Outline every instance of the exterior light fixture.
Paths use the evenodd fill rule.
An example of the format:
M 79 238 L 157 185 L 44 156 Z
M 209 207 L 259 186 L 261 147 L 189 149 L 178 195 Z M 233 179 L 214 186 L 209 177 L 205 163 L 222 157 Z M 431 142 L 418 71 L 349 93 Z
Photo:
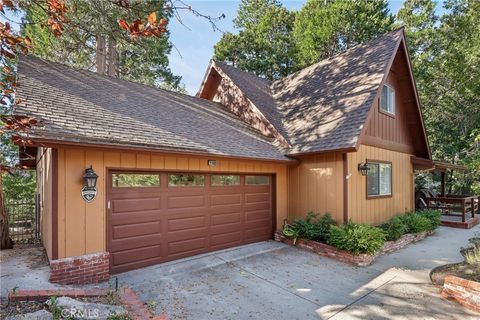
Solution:
M 361 175 L 365 176 L 367 175 L 370 168 L 369 168 L 367 163 L 359 163 L 358 166 L 358 170 L 360 171 Z
M 84 184 L 84 186 L 81 191 L 82 198 L 87 202 L 90 202 L 94 200 L 96 196 L 97 192 L 96 185 L 98 176 L 94 171 L 91 165 L 90 168 L 87 168 L 83 176 Z

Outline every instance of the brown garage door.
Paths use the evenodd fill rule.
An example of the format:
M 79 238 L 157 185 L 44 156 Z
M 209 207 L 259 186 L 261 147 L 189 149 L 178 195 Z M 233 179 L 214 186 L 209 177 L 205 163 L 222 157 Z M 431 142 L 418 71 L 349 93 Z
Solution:
M 113 171 L 109 173 L 108 202 L 108 250 L 111 256 L 110 262 L 111 272 L 116 273 L 162 262 L 244 244 L 271 239 L 273 231 L 272 180 L 271 176 L 225 174 L 137 172 L 127 172 Z

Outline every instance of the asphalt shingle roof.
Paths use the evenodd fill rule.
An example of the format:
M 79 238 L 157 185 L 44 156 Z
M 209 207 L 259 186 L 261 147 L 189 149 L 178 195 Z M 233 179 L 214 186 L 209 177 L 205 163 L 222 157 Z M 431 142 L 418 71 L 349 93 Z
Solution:
M 70 142 L 141 147 L 165 150 L 178 150 L 238 157 L 278 160 L 289 160 L 272 143 L 217 104 L 203 99 L 126 81 L 83 70 L 76 70 L 61 64 L 46 61 L 30 56 L 21 56 L 18 67 L 19 85 L 16 96 L 24 101 L 15 108 L 14 114 L 37 118 L 41 123 L 33 128 L 30 134 L 32 138 Z
M 256 107 L 257 106 L 265 117 L 288 142 L 288 134 L 285 132 L 282 119 L 283 117 L 276 105 L 271 89 L 272 82 L 267 79 L 259 77 L 252 73 L 242 71 L 221 61 L 214 61 L 215 66 L 219 67 L 238 87 Z
M 398 30 L 385 34 L 369 42 L 354 47 L 344 52 L 271 83 L 252 74 L 221 63 L 215 62 L 236 84 L 287 140 L 293 147 L 286 153 L 295 154 L 355 148 L 381 82 L 387 71 L 387 67 L 403 34 L 403 29 Z

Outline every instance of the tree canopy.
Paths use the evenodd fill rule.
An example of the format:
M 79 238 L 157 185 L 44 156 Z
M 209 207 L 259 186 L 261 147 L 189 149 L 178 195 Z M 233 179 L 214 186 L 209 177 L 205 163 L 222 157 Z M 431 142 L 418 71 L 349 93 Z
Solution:
M 113 2 L 107 1 L 69 0 L 68 5 L 69 9 L 66 14 L 68 21 L 64 28 L 61 37 L 56 37 L 45 22 L 48 20 L 47 13 L 41 6 L 30 5 L 28 1 L 22 3 L 25 13 L 22 34 L 30 38 L 34 45 L 31 50 L 32 54 L 55 61 L 69 64 L 76 67 L 98 71 L 129 80 L 145 84 L 159 86 L 171 89 L 182 89 L 180 83 L 181 77 L 173 75 L 169 67 L 168 55 L 172 47 L 166 31 L 161 37 L 134 37 L 119 26 L 119 20 L 128 21 L 144 16 L 151 11 L 155 14 L 155 19 L 169 18 L 170 14 L 166 11 L 159 10 L 165 3 L 154 0 L 134 2 L 126 9 Z
M 238 10 L 237 16 L 234 20 L 234 25 L 239 34 L 225 33 L 214 49 L 214 59 L 224 61 L 244 70 L 252 72 L 268 79 L 275 79 L 287 75 L 295 70 L 294 49 L 292 35 L 295 14 L 289 11 L 276 0 L 242 0 Z
M 329 0 L 323 1 L 309 0 L 297 14 L 294 26 L 293 33 L 297 50 L 296 59 L 299 67 L 304 67 L 341 52 L 353 46 L 367 41 L 378 35 L 392 30 L 394 19 L 389 12 L 387 1 L 383 0 L 360 1 L 342 0 L 333 1 Z

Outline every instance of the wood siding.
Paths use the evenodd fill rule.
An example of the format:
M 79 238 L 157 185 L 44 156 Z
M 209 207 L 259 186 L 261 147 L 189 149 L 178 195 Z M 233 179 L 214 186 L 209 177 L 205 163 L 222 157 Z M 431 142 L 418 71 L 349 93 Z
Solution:
M 104 151 L 96 149 L 87 150 L 78 148 L 59 148 L 58 153 L 58 252 L 59 258 L 79 255 L 102 251 L 106 251 L 106 200 L 105 202 L 107 168 L 184 171 L 263 173 L 276 174 L 276 227 L 280 228 L 287 215 L 287 165 L 278 163 L 229 159 L 210 157 L 184 156 L 154 153 L 141 153 L 114 151 Z M 99 176 L 97 183 L 98 196 L 92 203 L 87 203 L 80 197 L 80 190 L 83 185 L 82 176 L 85 169 L 91 165 Z M 210 167 L 206 164 L 208 159 L 216 159 L 218 163 L 217 167 Z
M 228 111 L 236 115 L 248 124 L 266 136 L 274 138 L 284 147 L 289 147 L 288 143 L 284 138 L 253 103 L 250 100 L 235 83 L 228 78 L 222 71 L 211 67 L 205 86 L 200 94 L 201 98 L 207 99 L 218 103 L 225 107 Z
M 52 249 L 52 236 L 53 238 L 52 229 L 52 187 L 53 183 L 52 160 L 52 149 L 42 148 L 38 148 L 37 159 L 39 159 L 37 166 L 37 192 L 40 198 L 40 219 L 41 237 L 43 245 L 47 253 L 49 260 L 51 260 L 53 252 Z
M 414 185 L 413 168 L 410 160 L 412 155 L 369 146 L 361 145 L 358 152 L 349 153 L 347 158 L 348 164 L 348 173 L 350 177 L 348 180 L 348 205 L 349 217 L 356 222 L 366 223 L 376 225 L 384 222 L 394 216 L 414 209 Z M 358 169 L 358 164 L 366 162 L 366 159 L 373 160 L 388 161 L 392 163 L 392 197 L 379 198 L 375 199 L 367 199 L 366 182 L 366 177 L 361 175 Z
M 341 224 L 343 221 L 343 162 L 341 153 L 326 153 L 304 156 L 300 158 L 300 165 L 288 167 L 288 212 L 290 221 L 297 217 L 305 217 L 307 213 L 311 211 L 322 214 L 327 212 L 331 213 L 335 220 Z
M 361 139 L 362 144 L 400 152 L 414 154 L 418 156 L 428 158 L 428 148 L 425 141 L 421 123 L 421 119 L 417 105 L 414 88 L 410 77 L 407 59 L 402 46 L 401 46 L 395 58 L 391 68 L 384 83 L 395 90 L 395 115 L 391 115 L 381 110 L 379 106 L 380 97 L 375 100 L 366 125 L 365 134 Z

